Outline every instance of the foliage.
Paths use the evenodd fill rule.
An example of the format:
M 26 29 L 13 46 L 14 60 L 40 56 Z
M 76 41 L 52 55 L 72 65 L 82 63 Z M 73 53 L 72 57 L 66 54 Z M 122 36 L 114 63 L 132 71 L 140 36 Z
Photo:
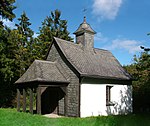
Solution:
M 16 112 L 15 110 L 11 109 L 0 109 L 0 125 L 3 126 L 9 126 L 7 125 L 16 126 L 54 126 L 142 126 L 146 126 L 150 125 L 150 116 L 148 115 L 128 115 L 110 116 L 103 116 L 84 118 L 65 118 L 67 117 L 59 118 L 49 118 L 39 115 L 32 115 L 28 113 L 26 113 Z
M 0 81 L 1 79 L 0 86 L 0 107 L 2 106 L 4 107 L 8 105 L 10 106 L 11 105 L 11 101 L 13 98 L 14 94 L 13 89 L 14 91 L 14 86 L 12 84 L 14 80 L 13 81 L 14 76 L 15 62 L 14 57 L 13 59 L 15 48 L 14 49 L 15 45 L 12 41 L 14 41 L 10 39 L 12 35 L 11 33 L 12 33 L 10 29 L 6 27 L 3 26 L 3 22 L 1 20 L 0 22 Z M 15 13 L 14 15 L 13 11 L 16 7 L 14 5 L 15 0 L 1 0 L 0 3 L 0 17 L 4 19 L 8 19 L 8 20 L 12 21 L 15 16 Z
M 12 103 L 11 103 L 15 96 L 15 88 L 14 83 L 25 71 L 28 68 L 32 61 L 33 60 L 31 54 L 31 44 L 33 40 L 32 38 L 33 32 L 30 28 L 29 29 L 30 23 L 27 21 L 29 20 L 25 14 L 24 12 L 19 19 L 20 23 L 21 24 L 17 25 L 17 29 L 10 29 L 7 27 L 0 27 L 0 71 L 0 81 L 1 79 L 0 85 L 1 89 L 0 87 L 0 107 L 3 107 L 12 106 Z
M 14 7 L 15 0 L 1 0 L 0 3 L 0 16 L 2 16 L 2 18 L 7 19 L 11 21 L 15 18 L 15 13 L 14 15 L 13 11 L 16 7 L 15 5 Z M 4 22 L 0 21 L 0 25 L 4 24 L 2 23 Z
M 150 48 L 146 48 L 146 47 L 141 46 L 139 47 L 145 51 L 150 51 Z
M 19 32 L 23 37 L 22 39 L 24 40 L 21 41 L 21 45 L 25 47 L 26 45 L 27 47 L 28 42 L 32 41 L 33 37 L 32 39 L 33 33 L 33 31 L 29 28 L 31 24 L 29 21 L 29 19 L 24 11 L 19 19 L 18 17 L 19 24 L 16 24 L 17 28 Z
M 0 81 L 1 79 L 0 86 L 1 87 L 0 90 L 0 106 L 6 107 L 4 106 L 8 106 L 6 105 L 10 106 L 12 100 L 14 95 L 15 95 L 13 91 L 14 91 L 14 87 L 13 84 L 15 80 L 16 72 L 16 63 L 15 58 L 17 47 L 16 35 L 14 30 L 10 30 L 9 28 L 0 28 L 0 60 Z
M 54 36 L 55 36 L 68 40 L 72 40 L 69 36 L 69 32 L 67 30 L 67 21 L 65 20 L 61 20 L 60 18 L 61 12 L 57 10 L 54 11 L 56 12 L 51 12 L 51 16 L 47 17 L 44 21 L 40 30 L 40 33 L 37 39 L 33 37 L 34 33 L 30 27 L 31 25 L 27 16 L 25 12 L 24 11 L 18 20 L 19 22 L 20 23 L 16 24 L 16 29 L 11 29 L 5 26 L 1 25 L 0 26 L 0 76 L 1 74 L 0 79 L 1 80 L 0 85 L 0 107 L 9 107 L 13 105 L 12 102 L 16 94 L 14 83 L 27 69 L 32 62 L 36 59 L 43 59 L 45 56 L 52 41 Z M 8 18 L 10 21 L 13 17 L 13 16 L 9 14 L 7 15 L 3 15 L 7 13 L 3 9 L 3 13 L 0 12 L 0 16 L 2 14 L 3 18 Z M 9 5 L 9 0 L 7 1 L 3 0 L 4 3 L 1 3 L 0 7 L 5 4 L 6 1 Z M 15 8 L 11 3 L 10 6 L 12 6 L 12 10 L 9 11 L 11 11 Z M 13 3 L 13 0 L 10 2 Z
M 150 95 L 150 53 L 149 55 L 148 51 L 146 51 L 142 53 L 141 54 L 138 58 L 138 56 L 134 56 L 134 63 L 125 67 L 127 71 L 131 74 L 136 81 L 133 82 L 133 100 L 134 110 L 139 112 L 139 111 L 142 112 L 140 111 L 146 112 L 150 112 L 150 103 L 149 99 Z
M 30 24 L 29 19 L 27 16 L 25 12 L 24 11 L 19 19 L 18 17 L 19 24 L 16 24 L 17 28 L 16 30 L 17 30 L 19 35 L 18 40 L 18 57 L 17 55 L 16 59 L 18 63 L 18 70 L 20 70 L 19 74 L 20 76 L 24 73 L 31 63 L 33 61 L 32 56 L 32 52 L 33 46 L 32 46 L 34 42 L 33 36 L 34 32 L 30 29 L 31 22 Z
M 49 47 L 53 40 L 53 37 L 57 37 L 61 38 L 65 40 L 69 40 L 69 41 L 73 39 L 69 36 L 69 33 L 67 29 L 67 22 L 66 20 L 62 20 L 60 19 L 61 17 L 61 12 L 58 10 L 53 11 L 55 12 L 51 12 L 51 15 L 46 17 L 46 18 L 42 23 L 42 27 L 40 27 L 40 32 L 38 37 L 39 41 L 38 43 L 42 48 L 39 50 L 37 51 L 39 52 L 41 57 L 40 58 L 44 59 Z

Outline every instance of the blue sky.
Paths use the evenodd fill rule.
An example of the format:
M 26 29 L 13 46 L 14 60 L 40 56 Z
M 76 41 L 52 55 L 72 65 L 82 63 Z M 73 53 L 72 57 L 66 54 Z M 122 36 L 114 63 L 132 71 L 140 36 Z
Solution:
M 145 47 L 150 47 L 150 36 L 146 36 L 150 31 L 150 1 L 148 0 L 139 1 L 135 0 L 78 0 L 73 0 L 75 1 L 67 0 L 16 0 L 16 4 L 17 8 L 14 12 L 16 15 L 16 19 L 11 23 L 7 21 L 5 23 L 12 27 L 17 21 L 17 17 L 18 19 L 24 10 L 32 23 L 31 27 L 34 32 L 37 33 L 41 24 L 45 17 L 50 15 L 50 11 L 54 11 L 55 9 L 59 9 L 62 13 L 61 19 L 64 19 L 68 21 L 68 30 L 73 37 L 73 32 L 77 29 L 80 23 L 82 23 L 84 15 L 86 15 L 87 21 L 91 26 L 97 33 L 95 36 L 95 47 L 110 50 L 119 61 L 122 65 L 126 65 L 132 63 L 133 55 L 137 55 L 141 52 L 140 45 L 147 46 Z M 84 13 L 82 12 L 85 7 L 88 10 Z

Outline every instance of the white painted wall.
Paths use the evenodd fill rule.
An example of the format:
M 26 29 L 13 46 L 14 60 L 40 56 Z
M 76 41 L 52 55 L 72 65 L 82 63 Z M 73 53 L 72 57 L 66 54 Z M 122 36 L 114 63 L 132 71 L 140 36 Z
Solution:
M 111 88 L 111 101 L 112 101 L 116 104 L 113 106 L 106 106 L 106 84 L 81 84 L 81 95 L 80 114 L 81 117 L 96 116 L 100 115 L 121 114 L 126 114 L 132 112 L 132 86 L 130 85 L 120 85 L 114 84 L 116 85 L 110 85 L 114 87 Z

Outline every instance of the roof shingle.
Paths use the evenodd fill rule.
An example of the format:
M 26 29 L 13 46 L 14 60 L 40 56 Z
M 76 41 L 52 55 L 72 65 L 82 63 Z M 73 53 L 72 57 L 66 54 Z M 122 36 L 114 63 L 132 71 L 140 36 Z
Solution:
M 35 60 L 23 75 L 15 82 L 16 84 L 19 83 L 23 83 L 36 81 L 51 82 L 64 82 L 68 83 L 69 82 L 61 73 L 57 67 L 56 62 L 44 61 L 39 60 Z
M 106 50 L 93 48 L 89 50 L 79 44 L 77 44 L 70 42 L 57 38 L 55 38 L 55 41 L 58 45 L 62 52 L 68 60 L 80 74 L 82 76 L 87 76 L 105 78 L 119 79 L 126 80 L 130 80 L 131 78 L 131 76 L 125 71 L 117 60 L 112 54 L 112 53 Z
M 77 30 L 72 34 L 79 34 L 86 31 L 94 34 L 96 33 L 86 21 L 86 17 L 84 17 L 84 19 L 83 23 L 81 23 Z

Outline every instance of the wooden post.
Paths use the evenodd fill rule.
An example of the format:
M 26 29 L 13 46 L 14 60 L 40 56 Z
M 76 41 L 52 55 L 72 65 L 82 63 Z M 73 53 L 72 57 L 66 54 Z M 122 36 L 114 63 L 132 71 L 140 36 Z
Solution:
M 17 90 L 17 111 L 20 112 L 20 91 L 18 87 Z
M 41 114 L 41 87 L 38 87 L 37 90 L 37 114 Z
M 58 91 L 57 96 L 57 102 L 58 100 L 57 107 L 57 113 L 59 116 L 59 98 L 60 96 Z
M 64 97 L 64 115 L 67 116 L 68 116 L 68 110 L 67 112 L 68 104 L 68 97 L 67 93 L 68 95 L 67 90 L 67 86 L 65 89 L 65 93 L 66 93 Z
M 27 90 L 23 89 L 23 112 L 26 112 L 26 91 Z
M 34 89 L 30 88 L 30 107 L 29 111 L 32 115 L 33 113 L 33 90 Z

